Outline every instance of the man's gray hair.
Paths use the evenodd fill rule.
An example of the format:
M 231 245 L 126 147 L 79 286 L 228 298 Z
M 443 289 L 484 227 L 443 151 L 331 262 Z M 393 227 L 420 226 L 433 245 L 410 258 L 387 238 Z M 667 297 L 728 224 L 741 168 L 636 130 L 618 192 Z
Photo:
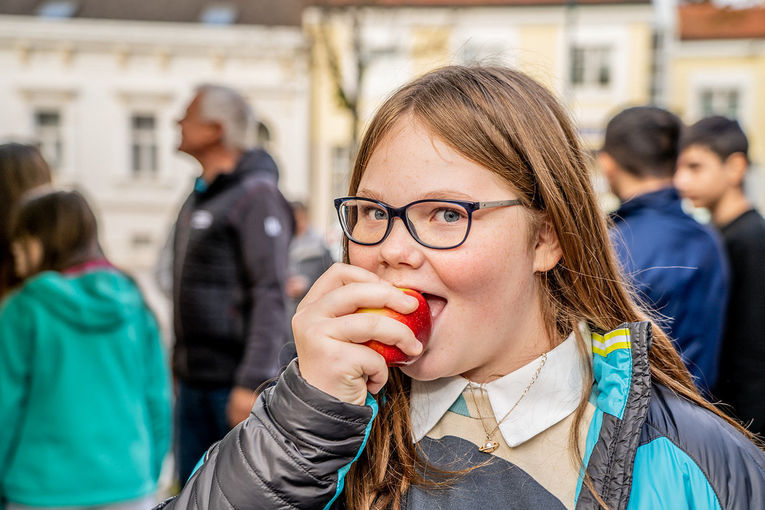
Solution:
M 255 114 L 245 98 L 237 91 L 230 87 L 214 84 L 204 84 L 197 87 L 196 91 L 200 98 L 200 113 L 203 120 L 218 122 L 223 128 L 223 144 L 230 149 L 243 151 L 255 146 L 256 121 Z

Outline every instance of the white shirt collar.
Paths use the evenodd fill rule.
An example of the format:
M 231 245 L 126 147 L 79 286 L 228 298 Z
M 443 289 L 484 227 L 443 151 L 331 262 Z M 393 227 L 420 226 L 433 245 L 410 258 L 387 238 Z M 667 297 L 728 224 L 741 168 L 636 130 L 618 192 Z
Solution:
M 584 368 L 582 358 L 577 347 L 575 336 L 573 332 L 567 339 L 548 353 L 546 362 L 540 372 L 537 380 L 531 387 L 526 395 L 499 427 L 503 438 L 510 447 L 518 446 L 557 423 L 572 413 L 579 404 L 584 380 Z M 419 441 L 435 426 L 467 386 L 468 380 L 459 375 L 432 381 L 422 381 L 412 380 L 410 410 L 414 440 Z M 518 400 L 529 383 L 541 360 L 541 356 L 515 371 L 489 383 L 484 386 L 497 421 L 501 420 Z M 590 333 L 586 326 L 581 326 L 581 332 L 586 340 L 590 340 Z

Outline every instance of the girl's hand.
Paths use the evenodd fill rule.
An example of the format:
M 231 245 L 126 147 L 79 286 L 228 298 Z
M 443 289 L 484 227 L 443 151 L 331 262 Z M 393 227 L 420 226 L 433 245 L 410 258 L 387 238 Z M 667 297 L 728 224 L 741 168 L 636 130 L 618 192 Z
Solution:
M 301 375 L 309 384 L 345 402 L 363 405 L 368 391 L 376 394 L 387 382 L 388 368 L 383 357 L 372 349 L 361 344 L 371 339 L 397 347 L 410 356 L 420 355 L 422 345 L 407 326 L 392 318 L 379 314 L 354 312 L 360 308 L 389 308 L 403 314 L 412 313 L 417 307 L 417 300 L 365 269 L 339 263 L 334 265 L 318 279 L 300 303 L 292 322 Z

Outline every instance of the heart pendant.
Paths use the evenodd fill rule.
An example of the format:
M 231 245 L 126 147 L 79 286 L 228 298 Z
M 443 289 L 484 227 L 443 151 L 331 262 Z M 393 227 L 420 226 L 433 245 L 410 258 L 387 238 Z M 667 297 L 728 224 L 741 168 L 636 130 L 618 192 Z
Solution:
M 495 451 L 499 446 L 499 442 L 489 439 L 487 439 L 487 440 L 483 445 L 479 447 L 479 451 L 486 453 L 491 453 Z

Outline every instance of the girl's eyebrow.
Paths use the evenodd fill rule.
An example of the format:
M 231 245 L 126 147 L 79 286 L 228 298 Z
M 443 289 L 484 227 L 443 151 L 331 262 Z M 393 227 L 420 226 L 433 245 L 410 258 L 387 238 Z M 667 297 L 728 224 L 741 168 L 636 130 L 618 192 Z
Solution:
M 462 192 L 454 190 L 435 190 L 424 194 L 417 199 L 446 200 L 451 200 L 474 201 L 474 198 Z M 382 195 L 372 190 L 366 188 L 362 188 L 357 191 L 356 196 L 373 199 L 384 202 Z
M 358 189 L 355 195 L 360 197 L 373 199 L 374 200 L 382 201 L 381 195 L 371 190 L 364 188 L 360 188 L 362 189 Z
M 431 199 L 450 200 L 454 200 L 473 201 L 472 197 L 462 192 L 454 190 L 437 190 L 424 194 L 421 199 Z

